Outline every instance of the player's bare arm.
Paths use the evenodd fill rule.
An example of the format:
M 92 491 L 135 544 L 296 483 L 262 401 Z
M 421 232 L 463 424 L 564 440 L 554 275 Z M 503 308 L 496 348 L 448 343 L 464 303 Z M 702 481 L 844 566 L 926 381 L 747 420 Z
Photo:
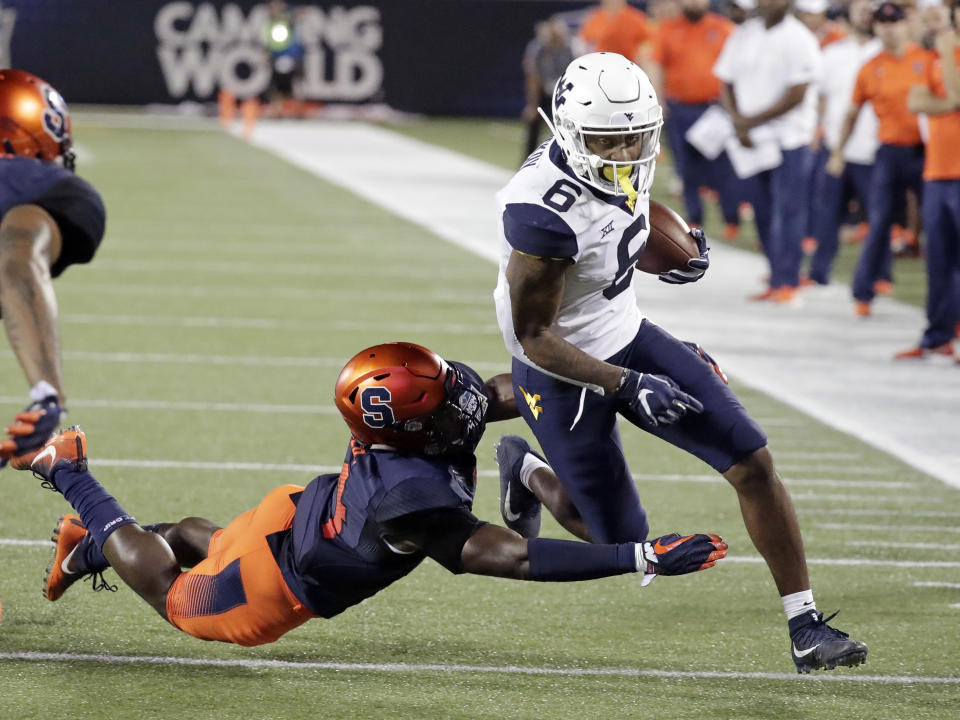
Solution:
M 55 387 L 63 404 L 62 377 L 59 356 L 59 333 L 57 323 L 57 304 L 49 271 L 60 255 L 62 241 L 60 231 L 53 219 L 43 208 L 35 205 L 21 205 L 13 208 L 4 215 L 0 227 L 0 307 L 7 336 L 31 386 L 44 379 Z
M 515 333 L 527 356 L 543 369 L 573 380 L 602 387 L 605 393 L 614 394 L 621 383 L 622 369 L 592 357 L 556 335 L 550 329 L 557 316 L 564 290 L 564 275 L 570 261 L 536 257 L 513 250 L 505 273 L 509 284 Z

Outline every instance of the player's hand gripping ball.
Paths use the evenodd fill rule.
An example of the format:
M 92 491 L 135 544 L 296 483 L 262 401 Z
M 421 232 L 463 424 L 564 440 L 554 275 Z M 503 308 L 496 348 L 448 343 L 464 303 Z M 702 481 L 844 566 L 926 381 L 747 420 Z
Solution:
M 699 228 L 691 229 L 679 215 L 668 207 L 655 201 L 650 201 L 650 230 L 646 245 L 636 264 L 637 269 L 652 274 L 657 274 L 662 281 L 673 284 L 680 284 L 697 281 L 703 276 L 709 266 L 709 251 L 704 233 Z

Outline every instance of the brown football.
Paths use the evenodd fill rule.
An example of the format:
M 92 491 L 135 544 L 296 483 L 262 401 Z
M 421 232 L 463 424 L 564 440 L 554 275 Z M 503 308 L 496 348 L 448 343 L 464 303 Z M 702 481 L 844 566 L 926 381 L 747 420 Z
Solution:
M 696 242 L 690 234 L 690 228 L 680 215 L 665 205 L 650 200 L 650 231 L 646 245 L 636 264 L 637 269 L 647 273 L 658 274 L 672 269 L 686 270 L 688 260 L 699 257 L 699 250 Z

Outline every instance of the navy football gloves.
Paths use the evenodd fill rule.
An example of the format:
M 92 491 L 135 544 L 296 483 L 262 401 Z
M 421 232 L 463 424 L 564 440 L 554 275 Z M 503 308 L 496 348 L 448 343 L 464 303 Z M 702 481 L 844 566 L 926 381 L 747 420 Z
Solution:
M 625 377 L 615 396 L 638 416 L 643 424 L 650 427 L 655 427 L 661 424 L 667 425 L 675 423 L 689 411 L 700 413 L 704 407 L 697 399 L 682 391 L 672 379 L 666 376 L 638 372 L 625 368 Z
M 15 415 L 14 422 L 4 430 L 10 437 L 0 442 L 0 468 L 5 466 L 9 460 L 16 469 L 24 469 L 29 467 L 34 455 L 56 431 L 66 410 L 59 405 L 58 397 L 54 394 L 32 403 L 22 412 Z
M 659 279 L 664 282 L 672 284 L 683 284 L 697 281 L 702 278 L 709 266 L 709 250 L 706 237 L 701 228 L 695 228 L 690 231 L 690 235 L 696 240 L 699 251 L 699 258 L 690 259 L 687 264 L 687 270 L 670 270 L 659 274 Z
M 652 540 L 636 544 L 637 569 L 645 574 L 643 585 L 648 585 L 655 575 L 682 575 L 706 569 L 715 565 L 717 561 L 725 557 L 728 546 L 719 535 L 698 533 L 682 537 L 677 533 L 671 533 Z

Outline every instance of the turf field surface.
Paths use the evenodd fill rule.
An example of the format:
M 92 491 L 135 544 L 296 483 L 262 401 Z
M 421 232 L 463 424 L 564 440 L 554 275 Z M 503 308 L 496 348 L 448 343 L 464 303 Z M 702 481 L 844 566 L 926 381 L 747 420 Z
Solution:
M 818 603 L 823 610 L 843 609 L 836 624 L 871 644 L 867 666 L 804 679 L 794 676 L 777 595 L 743 528 L 734 493 L 697 461 L 627 427 L 626 447 L 656 534 L 683 529 L 718 530 L 731 544 L 731 559 L 705 574 L 660 579 L 641 591 L 634 576 L 580 584 L 537 585 L 449 574 L 428 562 L 400 583 L 333 620 L 310 622 L 269 647 L 246 649 L 197 641 L 168 627 L 128 590 L 95 594 L 79 583 L 54 605 L 39 596 L 47 547 L 10 541 L 42 541 L 67 505 L 24 474 L 0 473 L 5 500 L 1 520 L 0 717 L 383 718 L 953 718 L 960 699 L 957 627 L 960 577 L 957 491 L 734 381 L 742 400 L 766 428 L 801 515 Z M 143 523 L 196 514 L 224 523 L 282 482 L 306 483 L 321 468 L 340 464 L 347 431 L 333 411 L 332 384 L 344 360 L 364 345 L 403 337 L 493 373 L 508 366 L 489 297 L 495 280 L 493 267 L 352 195 L 219 132 L 121 129 L 79 121 L 76 132 L 90 160 L 80 171 L 102 191 L 108 208 L 108 235 L 94 264 L 71 269 L 57 282 L 71 417 L 88 431 L 92 470 Z M 528 433 L 520 421 L 491 426 L 480 450 L 479 516 L 495 521 L 498 493 L 491 445 L 501 432 Z M 22 380 L 12 355 L 4 349 L 0 353 L 5 415 L 19 408 Z M 111 659 L 132 657 L 162 658 L 158 663 Z M 27 653 L 63 653 L 57 661 Z M 544 532 L 563 536 L 550 521 Z

